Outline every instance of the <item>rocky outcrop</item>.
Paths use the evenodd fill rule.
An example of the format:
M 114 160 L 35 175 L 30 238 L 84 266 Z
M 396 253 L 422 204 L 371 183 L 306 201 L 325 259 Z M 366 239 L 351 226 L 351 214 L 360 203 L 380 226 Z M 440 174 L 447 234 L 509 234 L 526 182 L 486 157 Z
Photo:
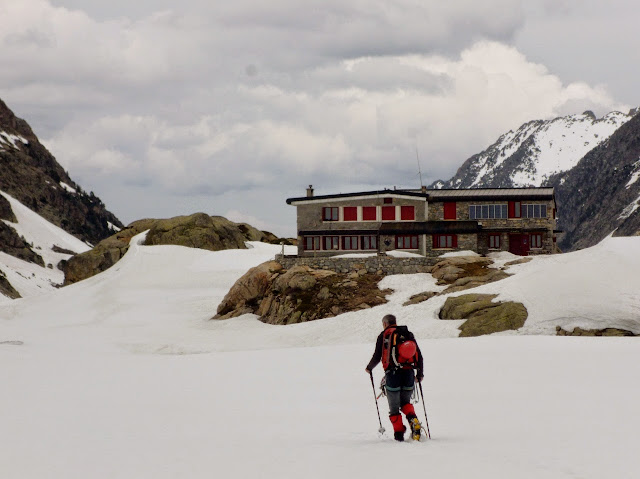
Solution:
M 216 251 L 226 249 L 246 249 L 245 243 L 247 239 L 243 234 L 238 225 L 220 216 L 211 217 L 203 213 L 198 213 L 188 216 L 180 216 L 169 219 L 162 219 L 154 221 L 151 225 L 144 245 L 177 245 Z
M 425 292 L 419 293 L 411 296 L 408 300 L 403 303 L 403 306 L 407 306 L 420 303 L 428 300 L 433 297 L 438 295 L 438 292 L 427 291 Z
M 176 245 L 216 251 L 227 249 L 246 249 L 245 241 L 251 241 L 260 238 L 264 240 L 273 240 L 271 233 L 260 232 L 249 225 L 239 225 L 219 216 L 210 216 L 203 213 L 197 213 L 189 216 L 180 216 L 168 219 L 146 219 L 133 222 L 121 231 L 102 241 L 90 251 L 74 256 L 61 265 L 66 277 L 64 285 L 75 283 L 99 273 L 114 265 L 128 251 L 130 239 L 148 229 L 144 245 Z
M 14 223 L 18 222 L 9 202 L 4 196 L 0 195 L 0 220 L 5 220 Z
M 0 222 L 0 243 L 2 246 L 2 251 L 10 255 L 25 261 L 34 263 L 41 266 L 44 266 L 44 262 L 41 256 L 34 252 L 29 245 L 25 241 L 13 228 L 1 221 Z
M 12 299 L 16 299 L 22 297 L 19 293 L 10 283 L 7 279 L 4 273 L 0 269 L 0 294 L 8 297 Z
M 556 335 L 561 336 L 596 336 L 600 337 L 603 336 L 626 337 L 633 337 L 639 336 L 631 331 L 615 328 L 593 329 L 584 329 L 577 327 L 570 331 L 564 330 L 561 326 L 556 326 Z
M 474 256 L 456 256 L 443 259 L 434 265 L 431 273 L 437 280 L 437 285 L 449 285 L 446 289 L 439 293 L 430 291 L 426 291 L 412 296 L 402 306 L 406 306 L 426 301 L 435 296 L 447 294 L 473 288 L 504 279 L 511 276 L 500 269 L 491 268 L 492 260 L 486 257 Z
M 257 314 L 263 322 L 271 324 L 291 324 L 335 316 L 344 312 L 369 308 L 386 302 L 385 296 L 389 291 L 381 291 L 377 285 L 382 276 L 373 273 L 353 271 L 349 273 L 337 273 L 333 271 L 313 269 L 307 266 L 294 266 L 286 270 L 278 261 L 270 261 L 251 269 L 236 282 L 220 304 L 213 319 L 226 319 L 248 313 Z
M 439 314 L 440 319 L 467 320 L 459 328 L 461 332 L 460 337 L 478 336 L 510 330 L 517 330 L 523 326 L 528 316 L 527 310 L 521 303 L 509 302 L 493 302 L 497 295 L 479 294 L 465 294 L 447 299 Z
M 439 262 L 433 267 L 432 274 L 438 281 L 437 284 L 442 285 L 448 285 L 450 286 L 439 294 L 447 294 L 473 288 L 479 286 L 504 279 L 510 275 L 501 270 L 489 267 L 494 262 L 489 258 L 477 256 L 457 256 L 446 258 Z

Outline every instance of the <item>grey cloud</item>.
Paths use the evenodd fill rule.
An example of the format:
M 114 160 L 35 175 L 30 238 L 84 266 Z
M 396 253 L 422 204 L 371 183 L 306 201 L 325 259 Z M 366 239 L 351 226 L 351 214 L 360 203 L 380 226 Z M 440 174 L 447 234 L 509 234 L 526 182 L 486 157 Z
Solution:
M 419 185 L 415 148 L 419 149 L 425 182 L 451 175 L 464 159 L 493 142 L 499 134 L 533 118 L 546 117 L 583 103 L 607 108 L 617 104 L 606 90 L 587 85 L 572 89 L 538 63 L 534 64 L 518 51 L 505 45 L 526 21 L 521 2 L 505 0 L 417 2 L 406 0 L 364 2 L 275 0 L 268 3 L 245 0 L 230 2 L 184 1 L 179 8 L 167 0 L 113 1 L 57 0 L 55 14 L 47 0 L 23 0 L 32 10 L 13 3 L 14 18 L 0 18 L 0 41 L 14 42 L 0 58 L 0 96 L 25 118 L 84 189 L 95 191 L 125 222 L 144 216 L 185 214 L 198 210 L 216 214 L 233 211 L 259 217 L 282 226 L 290 215 L 283 198 L 301 195 L 309 182 L 328 193 L 370 187 Z

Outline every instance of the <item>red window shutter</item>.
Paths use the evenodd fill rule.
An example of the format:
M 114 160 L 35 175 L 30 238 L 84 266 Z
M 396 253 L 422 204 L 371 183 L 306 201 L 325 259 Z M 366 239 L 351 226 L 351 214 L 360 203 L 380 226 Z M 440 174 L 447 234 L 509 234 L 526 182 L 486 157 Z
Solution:
M 401 206 L 401 220 L 415 220 L 415 207 L 413 206 Z
M 395 206 L 383 206 L 382 209 L 382 220 L 385 221 L 391 221 L 395 220 Z
M 452 235 L 452 246 L 453 248 L 457 248 L 458 246 L 457 235 L 453 234 L 455 235 Z
M 508 217 L 511 218 L 521 218 L 521 202 L 517 201 L 509 201 L 508 204 Z
M 456 202 L 444 202 L 444 219 L 447 220 L 455 220 L 456 218 Z
M 344 207 L 343 210 L 343 217 L 344 221 L 357 221 L 357 207 Z
M 366 206 L 362 208 L 363 218 L 364 221 L 376 221 L 377 219 L 377 210 L 375 206 Z

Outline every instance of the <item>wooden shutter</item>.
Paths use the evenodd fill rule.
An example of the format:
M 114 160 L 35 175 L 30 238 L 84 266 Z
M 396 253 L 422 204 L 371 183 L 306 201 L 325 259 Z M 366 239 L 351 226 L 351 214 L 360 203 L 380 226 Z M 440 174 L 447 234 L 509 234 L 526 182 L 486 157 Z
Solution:
M 346 221 L 357 221 L 357 207 L 344 207 L 343 210 L 343 220 Z
M 447 220 L 455 220 L 456 218 L 456 202 L 444 202 L 444 219 Z

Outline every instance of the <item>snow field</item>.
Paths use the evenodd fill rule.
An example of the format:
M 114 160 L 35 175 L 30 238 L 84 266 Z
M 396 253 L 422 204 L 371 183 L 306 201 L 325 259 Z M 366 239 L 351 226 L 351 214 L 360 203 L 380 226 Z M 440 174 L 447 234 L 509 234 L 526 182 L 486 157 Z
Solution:
M 523 331 L 478 338 L 456 339 L 459 322 L 436 319 L 444 295 L 414 306 L 401 307 L 411 294 L 439 288 L 430 274 L 387 276 L 380 286 L 394 289 L 388 304 L 324 320 L 284 327 L 263 324 L 251 315 L 224 321 L 208 321 L 224 295 L 240 275 L 279 252 L 281 247 L 250 242 L 248 250 L 211 252 L 173 246 L 141 247 L 137 236 L 124 258 L 109 270 L 74 285 L 29 298 L 0 304 L 0 410 L 4 412 L 0 429 L 0 469 L 4 478 L 169 478 L 252 477 L 315 478 L 387 477 L 391 461 L 394 473 L 447 478 L 603 478 L 637 478 L 636 453 L 640 446 L 637 406 L 640 353 L 636 338 L 581 338 L 532 335 L 553 333 L 555 325 L 604 325 L 614 320 L 638 330 L 638 238 L 610 238 L 594 248 L 564 255 L 540 258 L 508 269 L 515 276 L 474 290 L 524 302 L 531 315 Z M 369 376 L 363 371 L 372 353 L 382 315 L 392 312 L 415 332 L 425 356 L 425 395 L 432 441 L 399 443 L 393 442 L 384 399 L 379 403 L 386 434 L 381 438 Z M 376 388 L 381 378 L 380 366 L 374 370 Z M 511 258 L 504 253 L 495 259 L 502 264 Z
M 391 461 L 398 474 L 425 473 L 434 477 L 603 478 L 637 478 L 635 462 L 640 422 L 636 413 L 638 349 L 633 339 L 606 339 L 531 337 L 494 337 L 469 340 L 421 340 L 426 366 L 424 388 L 432 441 L 394 443 L 384 401 L 379 402 L 386 434 L 380 438 L 371 384 L 364 370 L 373 345 L 331 346 L 183 355 L 75 354 L 53 356 L 21 347 L 3 348 L 2 383 L 9 386 L 0 399 L 1 410 L 13 412 L 3 419 L 1 460 L 5 477 L 123 477 L 128 478 L 223 477 L 384 477 Z M 376 387 L 382 372 L 375 370 Z

